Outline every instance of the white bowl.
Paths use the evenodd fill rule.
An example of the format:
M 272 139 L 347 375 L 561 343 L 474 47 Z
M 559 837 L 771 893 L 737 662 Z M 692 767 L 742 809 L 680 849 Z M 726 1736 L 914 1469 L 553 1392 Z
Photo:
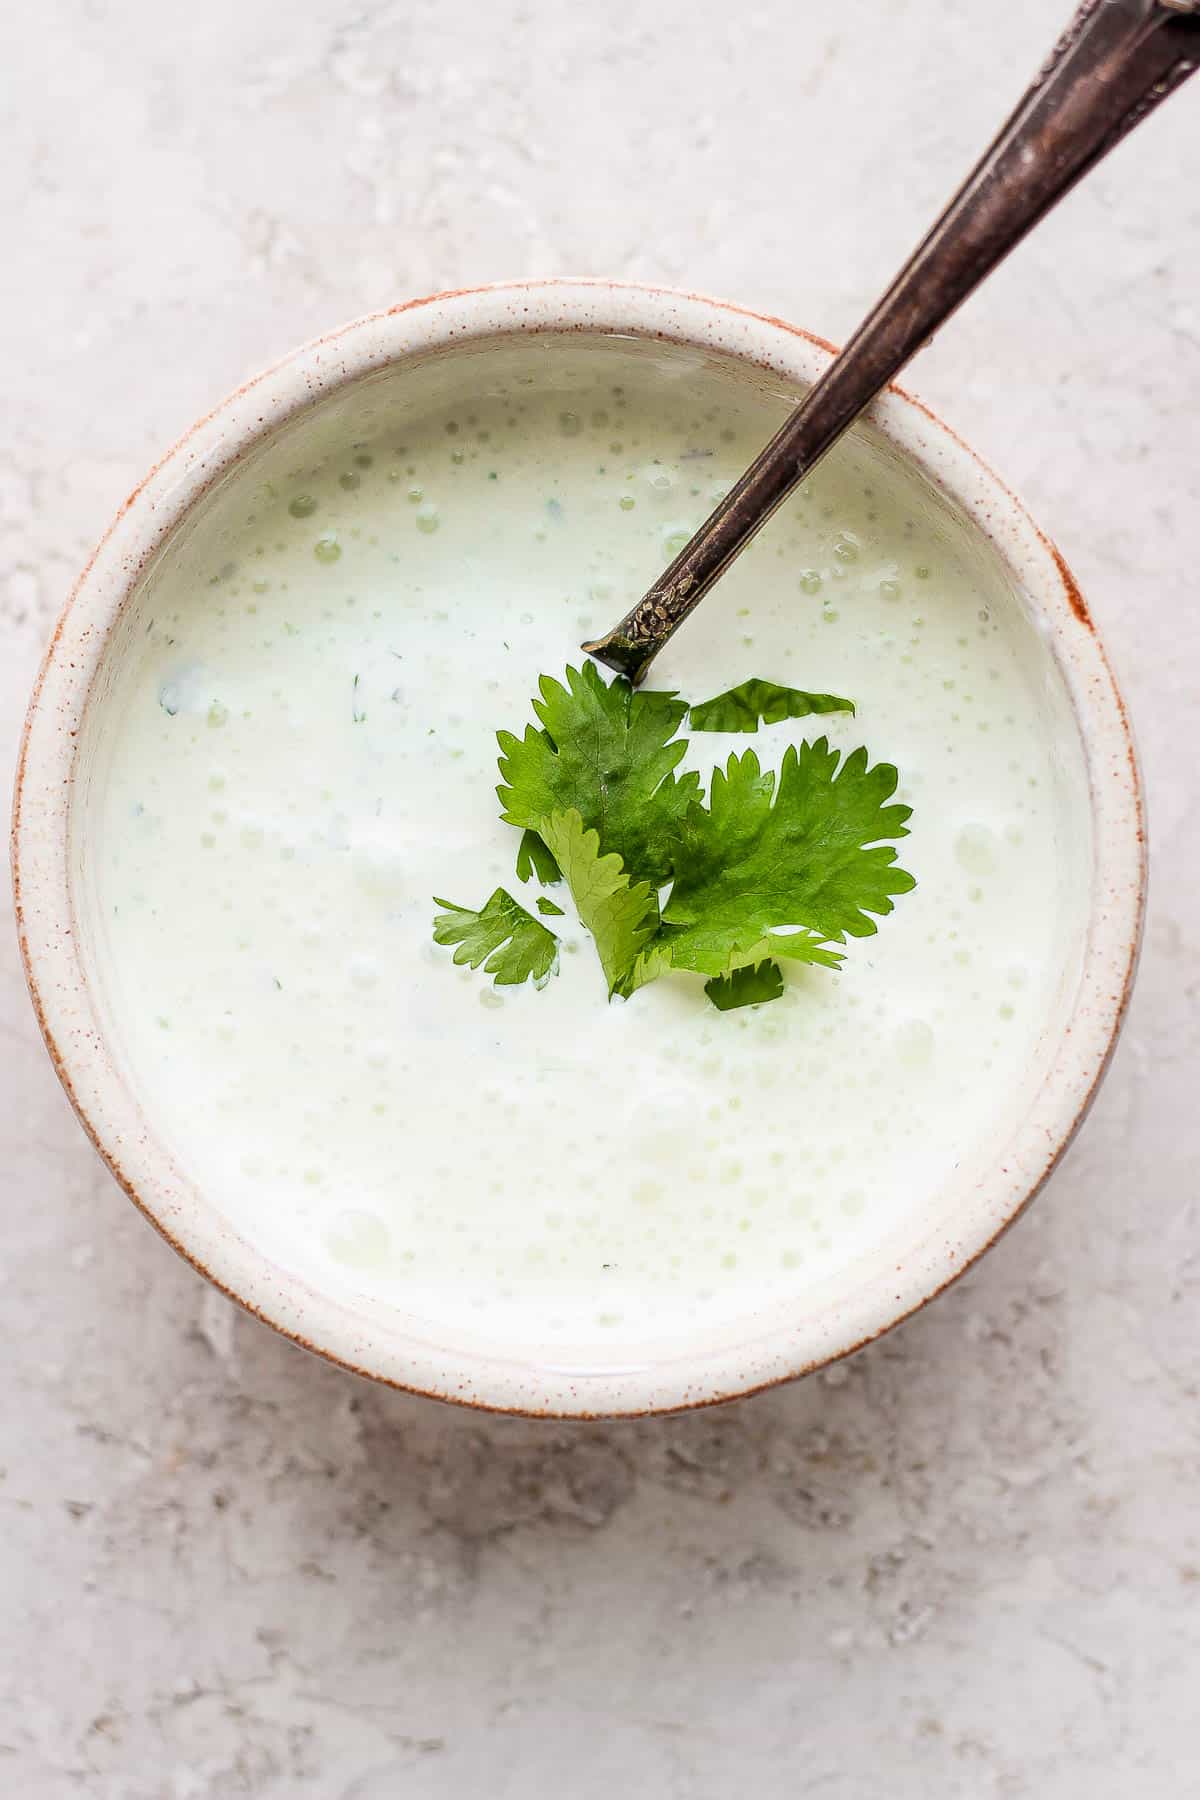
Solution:
M 936 505 L 979 556 L 999 559 L 1075 735 L 1080 839 L 1091 878 L 1062 989 L 1023 1089 L 997 1097 L 997 1138 L 890 1238 L 788 1304 L 749 1310 L 736 1328 L 695 1329 L 678 1343 L 609 1342 L 605 1355 L 554 1363 L 513 1344 L 442 1330 L 379 1303 L 323 1291 L 244 1238 L 215 1195 L 200 1191 L 182 1172 L 135 1089 L 95 980 L 86 904 L 80 904 L 81 834 L 71 828 L 89 784 L 89 723 L 105 705 L 104 656 L 127 603 L 171 532 L 213 488 L 287 428 L 294 432 L 360 403 L 364 378 L 435 358 L 487 355 L 489 342 L 564 331 L 615 337 L 658 356 L 670 345 L 725 359 L 739 377 L 799 393 L 825 369 L 833 348 L 783 322 L 698 296 L 597 281 L 525 282 L 435 296 L 356 321 L 299 350 L 228 398 L 181 439 L 123 505 L 60 617 L 33 694 L 17 777 L 12 857 L 21 944 L 34 1005 L 54 1064 L 83 1125 L 119 1183 L 172 1245 L 222 1290 L 295 1341 L 354 1370 L 419 1392 L 479 1406 L 550 1416 L 637 1414 L 716 1402 L 795 1376 L 854 1350 L 930 1300 L 985 1251 L 1037 1192 L 1080 1124 L 1106 1068 L 1127 1002 L 1140 940 L 1146 863 L 1138 773 L 1124 706 L 1084 602 L 1059 553 L 994 474 L 917 400 L 893 389 L 860 426 L 922 476 Z

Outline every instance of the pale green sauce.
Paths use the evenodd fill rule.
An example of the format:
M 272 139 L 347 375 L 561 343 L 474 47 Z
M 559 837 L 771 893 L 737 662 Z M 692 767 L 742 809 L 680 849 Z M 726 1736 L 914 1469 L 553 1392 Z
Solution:
M 269 1254 L 321 1283 L 374 1294 L 434 1319 L 553 1342 L 671 1332 L 688 1319 L 718 1320 L 807 1287 L 900 1224 L 996 1131 L 1009 1094 L 1038 1059 L 1041 1024 L 1069 970 L 1061 939 L 1060 805 L 1046 698 L 1026 673 L 1025 628 L 1009 598 L 965 572 L 913 484 L 857 449 L 835 455 L 763 534 L 658 663 L 655 680 L 699 700 L 752 675 L 854 697 L 859 714 L 773 726 L 753 739 L 698 738 L 690 760 L 704 769 L 751 741 L 765 762 L 805 735 L 898 763 L 915 819 L 900 858 L 920 882 L 874 938 L 851 944 L 844 974 L 790 971 L 784 999 L 754 1012 L 714 1014 L 696 981 L 674 977 L 608 1006 L 597 961 L 568 917 L 561 971 L 545 990 L 497 991 L 431 943 L 432 894 L 479 906 L 496 884 L 533 903 L 512 872 L 518 834 L 497 818 L 494 730 L 524 728 L 537 675 L 579 660 L 578 641 L 612 623 L 705 515 L 780 417 L 780 404 L 733 391 L 702 371 L 634 386 L 579 355 L 574 386 L 562 350 L 553 393 L 534 381 L 391 424 L 362 422 L 322 457 L 229 489 L 180 554 L 163 559 L 140 605 L 146 625 L 116 671 L 118 721 L 96 817 L 94 885 L 110 999 L 137 1082 L 184 1165 Z

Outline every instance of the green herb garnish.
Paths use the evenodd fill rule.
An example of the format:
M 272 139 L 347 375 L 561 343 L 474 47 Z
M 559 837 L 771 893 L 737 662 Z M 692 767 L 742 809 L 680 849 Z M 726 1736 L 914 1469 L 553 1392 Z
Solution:
M 719 1010 L 726 1011 L 746 1005 L 763 1003 L 782 997 L 784 988 L 782 972 L 776 962 L 767 961 L 742 967 L 728 975 L 714 977 L 705 983 L 705 993 Z
M 437 943 L 456 946 L 453 962 L 477 968 L 482 964 L 485 972 L 494 976 L 496 986 L 519 985 L 530 979 L 540 986 L 557 970 L 558 942 L 554 934 L 525 910 L 504 889 L 497 889 L 480 911 L 472 911 L 435 896 L 435 904 L 446 909 L 434 918 L 433 935 Z
M 540 832 L 540 821 L 557 811 L 577 810 L 588 827 L 598 831 L 604 851 L 617 854 L 642 879 L 663 883 L 671 874 L 670 846 L 689 804 L 700 796 L 700 776 L 692 771 L 677 781 L 673 772 L 686 752 L 686 742 L 675 735 L 689 709 L 671 693 L 636 691 L 622 678 L 606 684 L 593 663 L 581 670 L 567 669 L 566 686 L 544 675 L 539 682 L 540 698 L 532 703 L 542 729 L 530 725 L 520 740 L 508 732 L 499 732 L 502 817 L 510 824 Z
M 869 770 L 865 748 L 844 759 L 823 739 L 785 751 L 780 772 L 763 771 L 753 750 L 731 756 L 725 769 L 714 770 L 708 807 L 692 807 L 673 847 L 674 883 L 663 913 L 663 935 L 673 966 L 716 976 L 767 953 L 836 968 L 843 957 L 825 946 L 874 933 L 878 927 L 870 915 L 892 912 L 892 895 L 912 889 L 913 877 L 895 866 L 896 851 L 879 840 L 906 836 L 910 807 L 885 804 L 897 788 L 897 770 L 883 763 Z
M 856 711 L 853 702 L 835 695 L 811 692 L 779 685 L 761 679 L 750 679 L 714 698 L 691 707 L 687 717 L 690 729 L 701 732 L 755 733 L 760 725 L 812 715 Z
M 518 846 L 516 858 L 516 873 L 519 880 L 526 883 L 534 874 L 542 885 L 557 885 L 562 879 L 561 872 L 543 841 L 534 830 L 526 829 L 523 833 Z
M 582 924 L 592 935 L 611 994 L 617 991 L 626 996 L 650 977 L 643 954 L 661 925 L 656 892 L 647 881 L 632 881 L 616 853 L 601 853 L 599 832 L 585 827 L 579 811 L 571 809 L 542 821 L 542 833 L 567 881 Z
M 675 775 L 688 743 L 676 735 L 689 708 L 673 693 L 636 691 L 621 677 L 607 684 L 592 664 L 566 672 L 566 685 L 543 675 L 533 707 L 539 722 L 521 737 L 499 732 L 502 818 L 522 831 L 516 866 L 520 880 L 565 881 L 581 923 L 593 937 L 610 993 L 625 997 L 670 969 L 708 976 L 705 992 L 720 1011 L 778 999 L 784 990 L 780 960 L 839 968 L 847 938 L 869 936 L 915 879 L 897 865 L 893 841 L 906 835 L 910 808 L 892 801 L 899 778 L 891 764 L 870 765 L 863 747 L 844 757 L 823 738 L 785 750 L 778 772 L 762 768 L 754 750 L 734 755 L 712 774 L 708 798 L 695 771 Z M 500 984 L 545 980 L 558 964 L 556 936 L 500 889 L 479 913 L 451 906 L 434 921 L 435 940 L 456 946 L 455 961 L 483 967 Z M 751 681 L 700 707 L 701 729 L 752 730 L 762 721 L 854 707 L 836 698 Z M 556 903 L 538 898 L 543 916 L 562 915 Z

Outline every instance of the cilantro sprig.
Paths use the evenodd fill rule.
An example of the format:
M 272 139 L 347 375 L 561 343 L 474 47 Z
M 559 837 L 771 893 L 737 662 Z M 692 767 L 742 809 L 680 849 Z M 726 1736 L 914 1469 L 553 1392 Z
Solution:
M 730 757 L 725 768 L 714 770 L 708 807 L 691 808 L 673 848 L 674 883 L 663 913 L 662 935 L 673 965 L 715 976 L 768 953 L 835 967 L 843 958 L 826 946 L 877 931 L 874 917 L 892 912 L 892 895 L 912 889 L 913 877 L 895 866 L 896 851 L 883 840 L 905 835 L 911 808 L 886 804 L 897 787 L 897 770 L 881 763 L 870 769 L 865 748 L 844 759 L 823 739 L 786 749 L 780 771 L 762 770 L 754 750 Z
M 844 756 L 823 738 L 786 748 L 778 770 L 763 768 L 753 749 L 733 756 L 712 774 L 707 798 L 697 772 L 676 773 L 688 744 L 678 733 L 689 706 L 672 693 L 636 691 L 622 677 L 609 682 L 591 665 L 566 671 L 565 683 L 543 675 L 533 709 L 538 721 L 521 736 L 498 732 L 501 818 L 521 831 L 516 867 L 520 881 L 565 882 L 580 922 L 592 936 L 611 995 L 628 996 L 670 969 L 706 976 L 705 993 L 720 1010 L 768 1002 L 784 992 L 779 959 L 838 969 L 847 939 L 869 936 L 915 880 L 897 864 L 894 842 L 906 835 L 911 808 L 893 801 L 898 774 L 890 763 L 870 764 L 865 747 Z M 457 946 L 454 959 L 491 973 L 498 984 L 544 983 L 557 968 L 557 936 L 500 888 L 478 913 L 439 899 L 434 939 Z M 689 710 L 697 730 L 756 731 L 759 723 L 854 708 L 849 701 L 754 680 Z M 553 916 L 563 909 L 539 896 L 538 912 Z
M 632 881 L 618 854 L 601 852 L 599 833 L 586 827 L 577 809 L 555 813 L 541 822 L 541 833 L 566 880 L 582 924 L 592 935 L 611 994 L 619 993 L 626 997 L 651 977 L 645 955 L 661 926 L 657 893 L 648 881 Z
M 471 910 L 435 896 L 435 904 L 445 910 L 434 917 L 433 936 L 439 944 L 456 946 L 453 962 L 477 968 L 482 964 L 486 973 L 493 975 L 496 985 L 520 985 L 530 978 L 539 985 L 557 971 L 558 943 L 555 934 L 528 913 L 505 890 L 497 888 L 481 910 Z
M 540 823 L 556 811 L 577 810 L 588 828 L 596 830 L 605 852 L 616 854 L 636 877 L 661 884 L 671 875 L 671 846 L 682 819 L 701 789 L 700 776 L 692 771 L 677 780 L 673 773 L 688 747 L 676 734 L 689 708 L 672 693 L 635 690 L 624 679 L 606 683 L 594 663 L 566 671 L 566 685 L 545 675 L 539 680 L 539 698 L 532 703 L 541 728 L 529 725 L 521 739 L 506 731 L 499 732 L 501 785 L 497 790 L 504 820 L 546 839 Z

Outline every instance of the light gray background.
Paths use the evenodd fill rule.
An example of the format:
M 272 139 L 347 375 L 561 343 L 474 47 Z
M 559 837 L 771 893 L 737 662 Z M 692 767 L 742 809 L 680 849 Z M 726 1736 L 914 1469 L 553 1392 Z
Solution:
M 1198 80 L 1075 196 L 920 360 L 910 380 L 1022 493 L 1076 566 L 1129 692 L 1145 758 L 1157 860 L 1145 960 L 1124 1043 L 1087 1131 L 1032 1214 L 948 1298 L 844 1367 L 758 1400 L 671 1422 L 566 1429 L 475 1417 L 376 1389 L 315 1362 L 230 1308 L 160 1244 L 109 1182 L 75 1126 L 34 1033 L 10 933 L 3 934 L 3 1478 L 0 1482 L 0 1793 L 28 1800 L 206 1800 L 210 1796 L 402 1800 L 726 1800 L 877 1800 L 1122 1800 L 1200 1792 L 1195 1726 L 1200 1607 L 1198 946 L 1200 659 L 1200 221 Z M 707 0 L 450 5 L 283 0 L 42 0 L 10 11 L 3 49 L 0 712 L 7 758 L 49 623 L 108 516 L 159 452 L 216 397 L 297 342 L 359 312 L 435 288 L 522 274 L 603 272 L 711 290 L 844 337 L 1035 68 L 1058 22 L 1041 0 L 874 0 L 724 7 Z

